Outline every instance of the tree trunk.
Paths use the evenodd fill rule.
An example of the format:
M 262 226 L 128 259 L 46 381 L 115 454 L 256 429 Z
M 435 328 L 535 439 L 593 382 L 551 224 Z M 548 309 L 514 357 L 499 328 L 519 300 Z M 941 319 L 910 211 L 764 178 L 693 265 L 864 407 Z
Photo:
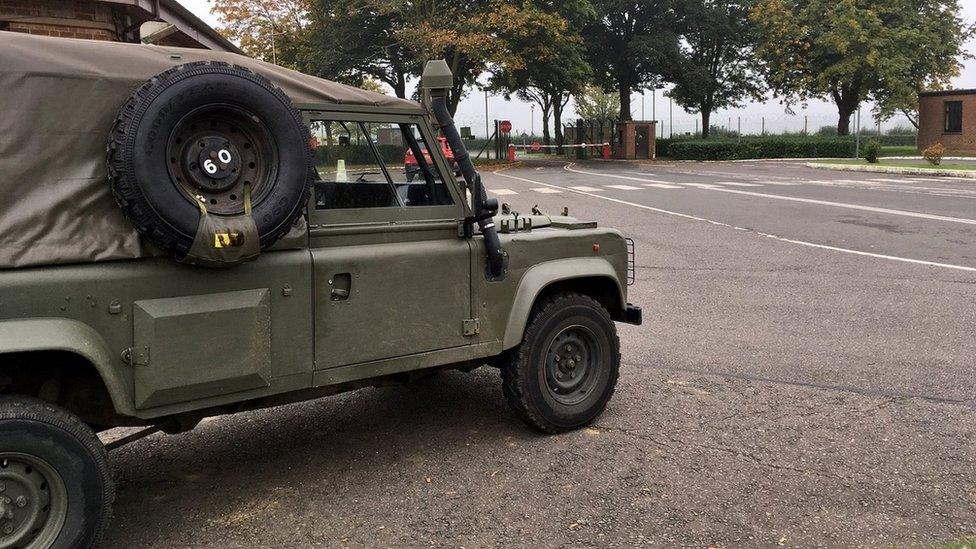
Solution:
M 845 136 L 850 135 L 851 125 L 851 117 L 856 111 L 860 101 L 860 83 L 856 83 L 844 84 L 832 91 L 833 98 L 838 109 L 839 116 L 837 130 L 838 136 Z
M 562 114 L 564 106 L 562 102 L 562 96 L 556 98 L 553 108 L 554 122 L 555 139 L 557 147 L 557 153 L 561 155 L 562 153 L 562 147 L 564 144 L 564 136 L 562 126 Z
M 551 136 L 549 124 L 549 120 L 551 112 L 552 107 L 551 103 L 547 105 L 541 105 L 542 117 L 543 139 L 543 145 L 551 145 Z
M 618 79 L 620 102 L 620 108 L 619 121 L 630 121 L 632 120 L 630 96 L 632 85 L 627 79 Z
M 710 120 L 711 110 L 702 106 L 701 111 L 702 125 L 702 129 L 701 133 L 703 139 L 708 139 L 710 136 Z
M 397 73 L 395 77 L 395 82 L 393 88 L 395 93 L 397 97 L 402 99 L 406 99 L 406 74 L 402 73 Z

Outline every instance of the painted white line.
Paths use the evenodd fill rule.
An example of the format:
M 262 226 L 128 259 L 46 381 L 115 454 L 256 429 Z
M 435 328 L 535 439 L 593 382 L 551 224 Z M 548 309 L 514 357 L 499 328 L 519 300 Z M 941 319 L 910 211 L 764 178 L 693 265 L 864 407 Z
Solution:
M 605 187 L 620 190 L 639 190 L 642 188 L 633 186 L 627 185 L 605 185 Z
M 679 189 L 683 188 L 682 186 L 663 183 L 646 183 L 642 185 L 645 187 L 649 187 L 663 189 Z
M 763 185 L 755 183 L 731 182 L 716 182 L 715 185 L 726 186 L 749 187 L 759 187 Z
M 909 211 L 837 202 L 772 194 L 724 188 L 699 184 L 687 184 L 701 188 L 714 191 L 779 200 L 796 202 L 878 213 L 923 219 L 972 225 L 976 225 L 976 219 L 970 219 Z M 598 177 L 626 179 L 639 181 L 639 179 L 626 176 L 612 175 L 573 169 L 570 164 L 563 168 L 571 172 L 589 175 Z
M 495 175 L 538 185 L 543 185 L 548 187 L 569 190 L 574 193 L 654 212 L 729 228 L 740 231 L 751 232 L 760 236 L 787 243 L 808 247 L 873 258 L 933 267 L 976 273 L 976 268 L 950 264 L 940 263 L 862 251 L 820 244 L 782 237 L 701 217 L 663 209 L 587 192 L 518 177 L 499 172 L 494 172 Z M 565 166 L 567 170 L 573 164 Z
M 494 190 L 490 190 L 487 192 L 500 196 L 517 195 L 517 192 L 509 189 L 495 189 Z
M 601 192 L 603 189 L 585 186 L 574 186 L 569 188 L 576 191 L 589 192 Z
M 873 178 L 869 180 L 874 182 L 893 183 L 905 183 L 909 181 L 906 179 L 883 178 Z
M 686 186 L 689 186 L 704 189 L 717 189 L 720 188 L 713 184 L 697 183 L 685 183 Z
M 674 184 L 675 182 L 656 179 L 642 178 L 643 181 L 652 182 L 650 183 L 667 184 Z M 624 172 L 627 173 L 631 173 L 640 175 L 643 172 Z
M 555 194 L 563 192 L 556 189 L 545 187 L 535 188 L 529 189 L 533 191 L 544 194 Z

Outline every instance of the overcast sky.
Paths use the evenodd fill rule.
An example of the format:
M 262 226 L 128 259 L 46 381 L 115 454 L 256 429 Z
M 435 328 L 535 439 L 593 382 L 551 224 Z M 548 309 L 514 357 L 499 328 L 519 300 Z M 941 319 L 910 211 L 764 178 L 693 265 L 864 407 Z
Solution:
M 806 109 L 795 107 L 795 114 L 791 116 L 777 100 L 773 99 L 761 104 L 750 103 L 739 109 L 716 112 L 712 118 L 712 124 L 737 128 L 741 117 L 742 130 L 747 133 L 759 133 L 765 120 L 766 131 L 800 130 L 804 129 L 805 115 L 811 132 L 824 125 L 836 126 L 836 110 L 832 104 L 823 102 L 811 102 Z M 517 101 L 506 101 L 501 97 L 490 97 L 488 103 L 490 119 L 508 119 L 512 121 L 516 134 L 530 131 L 533 117 L 530 105 Z M 476 135 L 483 135 L 485 131 L 485 98 L 483 93 L 475 91 L 465 98 L 458 110 L 457 121 L 460 126 L 471 126 Z M 673 122 L 669 122 L 669 100 L 658 93 L 656 104 L 656 119 L 661 120 L 663 125 L 661 135 L 669 135 L 672 123 L 674 133 L 691 132 L 697 128 L 695 115 L 684 113 L 678 106 L 674 107 Z M 649 91 L 644 98 L 635 94 L 632 99 L 632 112 L 635 118 L 654 119 L 654 102 Z M 210 0 L 179 0 L 182 4 L 211 25 L 217 26 L 220 22 L 210 11 Z M 976 88 L 976 60 L 969 60 L 961 74 L 952 84 L 959 88 Z M 976 20 L 976 0 L 962 0 L 963 16 L 969 24 Z M 885 123 L 886 128 L 901 125 L 909 125 L 906 120 L 897 118 Z M 541 134 L 541 117 L 537 108 L 534 117 L 535 132 Z M 862 116 L 862 125 L 867 126 L 873 124 L 866 111 Z M 571 104 L 564 123 L 574 117 Z M 973 52 L 976 42 L 969 42 L 966 49 Z

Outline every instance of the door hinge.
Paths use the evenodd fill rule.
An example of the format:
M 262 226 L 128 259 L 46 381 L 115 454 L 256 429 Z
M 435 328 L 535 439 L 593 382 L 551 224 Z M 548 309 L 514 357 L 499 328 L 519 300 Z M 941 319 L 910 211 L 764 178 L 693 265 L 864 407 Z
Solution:
M 122 353 L 122 360 L 131 366 L 148 366 L 150 359 L 150 350 L 149 346 L 144 346 L 140 347 L 132 347 L 125 349 Z
M 480 323 L 479 319 L 475 318 L 476 319 L 468 319 L 463 321 L 463 335 L 466 337 L 471 337 L 480 334 Z

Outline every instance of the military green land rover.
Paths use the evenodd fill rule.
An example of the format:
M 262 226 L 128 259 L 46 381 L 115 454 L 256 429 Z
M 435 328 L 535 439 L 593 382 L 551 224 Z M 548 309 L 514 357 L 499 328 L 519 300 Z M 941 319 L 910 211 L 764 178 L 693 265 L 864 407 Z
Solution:
M 179 433 L 193 428 L 202 418 L 320 397 L 363 387 L 408 381 L 440 369 L 500 368 L 504 393 L 515 414 L 536 429 L 550 434 L 578 428 L 594 420 L 608 404 L 617 380 L 620 357 L 614 322 L 641 323 L 641 311 L 626 301 L 634 252 L 620 233 L 565 216 L 499 214 L 484 189 L 446 106 L 452 78 L 444 62 L 430 62 L 423 77 L 423 105 L 329 82 L 236 55 L 197 50 L 46 38 L 0 32 L 0 417 L 0 549 L 83 547 L 95 544 L 108 525 L 113 492 L 106 451 L 153 432 Z M 96 434 L 114 427 L 144 427 L 105 448 Z M 456 178 L 438 143 L 446 137 L 463 178 Z

